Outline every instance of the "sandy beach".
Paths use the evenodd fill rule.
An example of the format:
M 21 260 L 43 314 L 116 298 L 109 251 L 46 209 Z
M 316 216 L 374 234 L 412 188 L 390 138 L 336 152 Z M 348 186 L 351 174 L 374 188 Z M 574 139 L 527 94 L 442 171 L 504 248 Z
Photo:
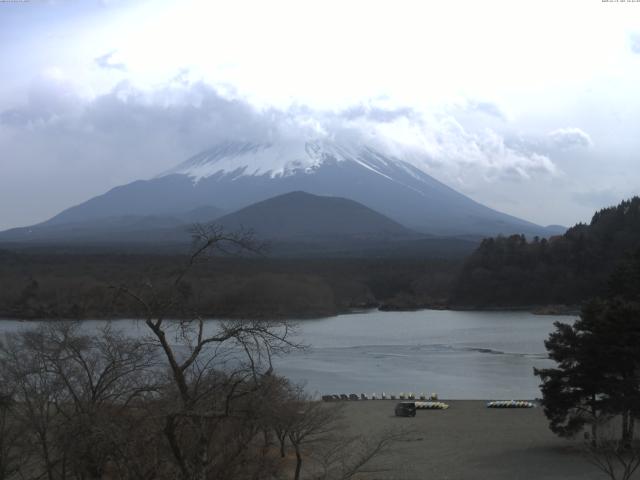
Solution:
M 514 480 L 606 479 L 604 475 L 591 465 L 580 452 L 583 439 L 569 440 L 558 438 L 549 429 L 542 408 L 520 409 L 487 409 L 484 401 L 467 400 L 445 401 L 451 407 L 447 410 L 419 410 L 414 418 L 394 417 L 393 412 L 396 401 L 377 400 L 345 402 L 345 415 L 353 432 L 370 436 L 390 428 L 404 426 L 413 429 L 412 440 L 398 444 L 377 464 L 386 466 L 391 470 L 367 478 L 415 480 L 420 479 L 446 480 L 471 479 Z

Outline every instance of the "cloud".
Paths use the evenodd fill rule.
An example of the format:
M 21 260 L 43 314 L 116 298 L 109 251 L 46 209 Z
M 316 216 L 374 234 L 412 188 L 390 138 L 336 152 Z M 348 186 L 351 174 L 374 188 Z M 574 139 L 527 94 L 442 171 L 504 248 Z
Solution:
M 24 104 L 0 112 L 0 124 L 17 127 L 26 127 L 34 124 L 47 122 L 53 119 L 68 116 L 81 107 L 82 101 L 77 93 L 75 85 L 69 80 L 64 78 L 57 70 L 53 69 L 43 73 L 32 80 L 27 93 L 27 99 Z
M 548 156 L 528 149 L 520 149 L 508 144 L 505 140 L 504 136 L 494 130 L 487 128 L 474 132 L 468 130 L 453 118 L 448 118 L 443 123 L 444 128 L 438 132 L 436 150 L 430 155 L 448 159 L 445 163 L 445 169 L 455 169 L 456 175 L 462 184 L 477 183 L 477 176 L 481 176 L 486 181 L 492 182 L 498 180 L 520 181 L 527 180 L 540 175 L 547 176 L 553 176 L 559 173 L 557 168 Z
M 578 128 L 562 128 L 552 131 L 548 135 L 552 145 L 557 148 L 563 150 L 579 147 L 586 148 L 591 147 L 593 143 L 589 135 L 585 132 Z
M 127 68 L 125 64 L 114 59 L 117 55 L 117 51 L 112 51 L 100 56 L 95 58 L 94 61 L 98 66 L 104 69 L 110 69 L 122 71 L 127 71 Z
M 375 122 L 381 122 L 383 123 L 392 122 L 400 118 L 410 118 L 415 116 L 415 111 L 408 107 L 386 108 L 360 104 L 362 105 L 359 105 L 348 108 L 340 112 L 338 116 L 344 119 L 349 120 L 365 119 Z
M 5 110 L 0 115 L 4 124 L 15 129 L 18 134 L 36 137 L 53 133 L 75 135 L 80 139 L 95 137 L 112 140 L 114 145 L 129 140 L 143 143 L 149 140 L 158 141 L 159 134 L 167 135 L 171 143 L 200 148 L 231 137 L 239 139 L 268 135 L 268 125 L 269 111 L 259 113 L 247 103 L 240 100 L 228 99 L 218 94 L 216 90 L 202 83 L 181 87 L 168 86 L 150 93 L 138 89 L 127 82 L 121 82 L 110 92 L 83 103 L 81 108 L 70 108 L 81 100 L 77 97 L 72 97 L 59 88 L 47 88 L 42 91 L 36 90 L 23 105 Z
M 24 223 L 33 223 L 117 185 L 143 178 L 150 178 L 175 166 L 189 157 L 220 142 L 233 140 L 259 143 L 297 141 L 322 137 L 371 145 L 393 155 L 403 158 L 454 187 L 504 180 L 521 181 L 540 176 L 556 175 L 558 171 L 549 157 L 535 150 L 509 145 L 500 131 L 465 124 L 459 111 L 420 111 L 410 107 L 385 104 L 382 100 L 335 111 L 319 111 L 300 104 L 284 109 L 268 108 L 258 109 L 232 92 L 224 92 L 203 82 L 192 82 L 184 75 L 154 90 L 142 90 L 125 80 L 105 94 L 92 98 L 82 97 L 72 83 L 55 75 L 46 75 L 33 82 L 27 100 L 0 111 L 0 147 L 3 153 L 3 175 L 0 179 L 0 191 L 13 188 L 8 182 L 24 186 L 13 194 L 17 202 L 27 201 L 21 191 L 49 192 L 46 197 L 56 199 L 42 203 L 41 217 L 24 219 Z M 478 105 L 470 107 L 477 112 Z
M 60 203 L 52 202 L 42 207 L 51 208 L 44 216 L 53 214 L 72 203 L 81 201 L 117 185 L 143 178 L 150 178 L 200 151 L 225 140 L 268 142 L 285 134 L 288 128 L 281 112 L 269 110 L 258 111 L 244 100 L 224 97 L 205 83 L 182 85 L 172 83 L 153 91 L 143 91 L 124 81 L 107 93 L 90 99 L 68 94 L 66 84 L 60 85 L 53 81 L 33 92 L 26 101 L 0 112 L 0 144 L 3 174 L 0 178 L 0 192 L 12 176 L 24 182 L 25 189 L 41 190 L 44 185 L 57 184 L 56 198 Z
M 558 173 L 549 155 L 532 143 L 519 145 L 509 143 L 500 129 L 506 117 L 497 105 L 488 101 L 469 100 L 440 109 L 420 110 L 410 106 L 394 104 L 382 97 L 339 110 L 315 110 L 303 105 L 294 105 L 285 109 L 268 108 L 259 110 L 232 91 L 222 94 L 221 90 L 201 81 L 192 81 L 188 71 L 183 72 L 155 90 L 143 90 L 124 80 L 109 92 L 91 99 L 81 99 L 71 83 L 50 75 L 35 82 L 26 103 L 0 112 L 0 123 L 12 128 L 27 143 L 37 145 L 46 143 L 48 152 L 62 151 L 56 139 L 66 139 L 65 145 L 78 145 L 73 152 L 65 152 L 64 156 L 89 158 L 108 156 L 111 162 L 125 161 L 127 170 L 149 176 L 179 163 L 189 156 L 223 141 L 277 142 L 326 136 L 339 140 L 373 144 L 393 155 L 411 158 L 416 165 L 429 173 L 439 172 L 444 180 L 456 179 L 470 183 L 472 175 L 488 181 L 499 179 L 528 179 L 538 175 L 554 175 Z M 565 147 L 591 143 L 587 135 L 579 129 L 559 129 L 549 135 L 555 142 Z M 95 60 L 112 68 L 114 51 Z M 488 122 L 486 116 L 500 121 Z
M 497 179 L 528 179 L 538 175 L 554 175 L 558 172 L 550 158 L 537 150 L 508 144 L 501 133 L 488 127 L 476 128 L 474 124 L 465 125 L 458 117 L 466 117 L 457 106 L 453 112 L 439 111 L 431 112 L 373 102 L 357 105 L 338 111 L 320 111 L 299 105 L 283 110 L 273 108 L 258 110 L 243 99 L 221 94 L 216 88 L 202 82 L 190 82 L 182 80 L 170 82 L 155 91 L 143 91 L 124 81 L 108 93 L 82 103 L 67 84 L 55 81 L 39 82 L 26 104 L 0 112 L 0 123 L 13 129 L 20 141 L 70 159 L 108 158 L 107 162 L 141 176 L 147 177 L 181 162 L 187 157 L 223 141 L 278 142 L 322 137 L 373 145 L 392 155 L 408 159 L 428 173 L 439 172 L 445 181 L 452 178 L 468 183 L 475 176 L 491 182 Z M 554 131 L 551 137 L 564 144 L 577 144 L 586 134 L 576 129 Z M 496 115 L 499 111 L 490 104 L 474 102 L 469 105 L 470 113 L 481 111 Z
M 351 109 L 339 112 L 328 118 L 326 114 L 320 117 L 325 129 L 335 136 L 355 138 L 359 141 L 376 146 L 391 155 L 407 160 L 419 168 L 449 183 L 460 185 L 500 180 L 521 181 L 542 175 L 549 176 L 557 175 L 559 171 L 548 156 L 536 150 L 508 144 L 501 132 L 474 121 L 465 122 L 478 111 L 477 104 L 472 104 L 470 112 L 461 110 L 459 106 L 450 111 L 438 111 L 428 112 L 407 108 L 386 109 L 378 107 L 357 110 Z

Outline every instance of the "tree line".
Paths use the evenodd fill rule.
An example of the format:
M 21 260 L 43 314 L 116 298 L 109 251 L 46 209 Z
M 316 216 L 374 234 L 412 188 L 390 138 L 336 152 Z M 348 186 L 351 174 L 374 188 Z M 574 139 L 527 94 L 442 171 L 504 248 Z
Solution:
M 386 306 L 393 308 L 415 308 L 445 301 L 462 260 L 369 258 L 365 259 L 294 259 L 272 258 L 266 255 L 216 257 L 214 261 L 198 262 L 183 283 L 185 302 L 175 305 L 171 314 L 173 318 L 188 317 L 193 309 L 210 318 L 300 318 L 330 316 L 356 309 Z M 138 287 L 152 278 L 157 289 L 168 288 L 176 267 L 187 259 L 182 255 L 106 254 L 13 252 L 0 251 L 0 317 L 27 319 L 84 319 L 141 317 L 143 313 L 136 301 L 121 295 L 116 297 L 110 286 L 116 282 Z
M 521 235 L 485 239 L 478 248 L 465 262 L 452 290 L 451 303 L 457 305 L 484 307 L 498 306 L 502 307 L 563 304 L 568 305 L 577 305 L 593 297 L 606 294 L 608 287 L 608 279 L 618 265 L 625 262 L 626 255 L 640 246 L 640 197 L 634 197 L 613 207 L 603 209 L 595 213 L 589 224 L 579 224 L 569 229 L 564 235 L 546 239 L 534 238 L 530 241 Z

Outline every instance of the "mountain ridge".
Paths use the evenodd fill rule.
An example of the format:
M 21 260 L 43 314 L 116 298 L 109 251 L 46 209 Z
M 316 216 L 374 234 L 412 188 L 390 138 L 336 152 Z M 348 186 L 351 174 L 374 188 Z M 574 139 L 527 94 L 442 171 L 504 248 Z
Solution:
M 427 160 L 409 156 L 404 159 L 386 155 L 367 145 L 342 145 L 327 141 L 299 141 L 280 144 L 267 143 L 227 142 L 193 156 L 175 167 L 149 180 L 140 180 L 121 186 L 65 210 L 43 223 L 52 224 L 127 214 L 146 215 L 170 215 L 208 204 L 232 212 L 257 202 L 292 191 L 303 191 L 313 194 L 348 198 L 364 205 L 411 229 L 425 233 L 444 236 L 467 235 L 483 236 L 518 233 L 546 236 L 562 232 L 554 228 L 550 229 L 489 208 L 456 191 L 427 174 L 419 165 Z
M 268 256 L 292 258 L 387 258 L 391 257 L 458 258 L 471 252 L 478 243 L 478 239 L 441 238 L 415 232 L 371 209 L 352 200 L 339 197 L 315 195 L 298 191 L 276 196 L 215 219 L 213 223 L 230 232 L 251 230 L 256 241 L 266 243 Z M 128 215 L 67 223 L 43 225 L 0 233 L 0 245 L 14 249 L 47 249 L 55 251 L 102 252 L 124 251 L 129 252 L 183 253 L 191 242 L 190 225 L 184 222 L 184 218 Z M 203 207 L 198 213 L 209 213 L 212 207 Z

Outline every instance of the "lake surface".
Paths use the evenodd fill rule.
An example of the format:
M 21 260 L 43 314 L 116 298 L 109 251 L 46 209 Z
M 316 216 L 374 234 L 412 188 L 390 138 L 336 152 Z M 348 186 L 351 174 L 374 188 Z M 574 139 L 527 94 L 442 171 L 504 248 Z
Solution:
M 306 321 L 300 324 L 301 336 L 312 347 L 306 352 L 294 354 L 279 360 L 279 371 L 293 379 L 306 380 L 308 390 L 320 393 L 397 393 L 401 392 L 426 393 L 436 392 L 441 398 L 470 399 L 532 399 L 540 396 L 538 378 L 533 376 L 533 367 L 547 367 L 555 364 L 547 358 L 544 341 L 553 329 L 553 321 L 572 323 L 575 317 L 539 316 L 524 312 L 469 312 L 424 310 L 415 312 L 372 312 L 339 316 L 318 320 Z
M 276 371 L 298 382 L 304 382 L 308 391 L 315 394 L 348 393 L 437 393 L 440 398 L 459 399 L 532 399 L 540 396 L 538 378 L 533 376 L 533 369 L 554 365 L 547 357 L 543 342 L 552 330 L 554 321 L 572 323 L 576 318 L 571 316 L 539 316 L 524 312 L 472 312 L 423 310 L 415 312 L 382 312 L 374 311 L 298 322 L 297 339 L 310 346 L 306 350 L 275 359 Z M 112 323 L 132 335 L 146 335 L 144 324 L 134 320 L 119 320 Z M 0 322 L 0 333 L 29 327 L 31 323 L 6 320 Z M 85 329 L 97 328 L 103 321 L 85 321 Z

